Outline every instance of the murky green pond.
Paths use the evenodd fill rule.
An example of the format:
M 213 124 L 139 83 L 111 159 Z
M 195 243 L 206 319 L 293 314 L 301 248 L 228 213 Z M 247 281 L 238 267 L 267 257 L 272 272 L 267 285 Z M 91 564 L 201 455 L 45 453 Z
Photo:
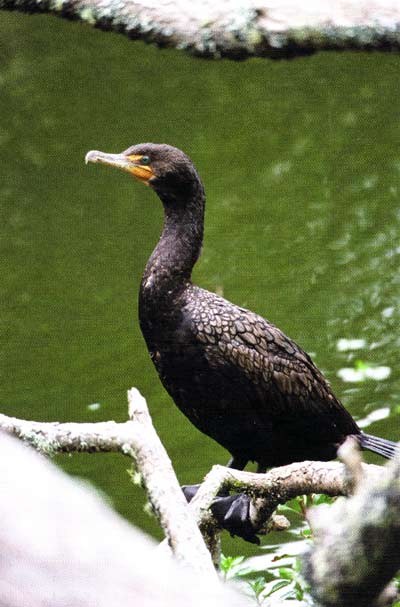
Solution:
M 195 272 L 196 282 L 268 317 L 312 354 L 354 416 L 370 424 L 370 432 L 400 440 L 400 382 L 398 368 L 400 344 L 399 201 L 400 151 L 399 56 L 375 53 L 328 53 L 291 61 L 254 60 L 241 63 L 199 61 L 178 52 L 157 50 L 123 38 L 45 16 L 30 17 L 2 12 L 0 16 L 0 117 L 1 371 L 0 408 L 3 413 L 40 420 L 124 420 L 126 416 L 126 389 L 136 385 L 148 399 L 155 424 L 183 483 L 199 480 L 215 462 L 226 463 L 228 453 L 191 427 L 164 392 L 149 361 L 137 321 L 137 291 L 143 267 L 159 235 L 162 217 L 160 205 L 152 192 L 125 175 L 104 168 L 84 165 L 85 152 L 94 148 L 118 152 L 133 143 L 145 141 L 168 142 L 185 150 L 194 160 L 204 180 L 208 196 L 204 252 Z M 159 537 L 158 525 L 143 513 L 144 494 L 127 481 L 128 461 L 119 456 L 97 455 L 57 459 L 70 472 L 90 479 L 110 496 L 115 508 L 137 524 Z M 245 552 L 242 541 L 226 544 L 227 552 Z

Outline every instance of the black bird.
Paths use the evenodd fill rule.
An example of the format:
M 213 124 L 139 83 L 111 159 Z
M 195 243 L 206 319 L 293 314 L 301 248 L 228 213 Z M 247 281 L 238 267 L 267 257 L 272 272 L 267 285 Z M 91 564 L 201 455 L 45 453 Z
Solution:
M 269 467 L 307 460 L 329 460 L 335 458 L 338 448 L 349 434 L 354 436 L 361 447 L 387 457 L 393 456 L 396 446 L 393 442 L 364 433 L 333 393 L 328 382 L 306 353 L 277 327 L 257 314 L 233 304 L 219 296 L 194 285 L 191 280 L 192 269 L 200 254 L 203 237 L 205 194 L 201 180 L 192 162 L 182 151 L 169 145 L 148 143 L 133 146 L 120 154 L 108 154 L 93 150 L 87 154 L 85 161 L 110 165 L 126 171 L 153 188 L 163 204 L 165 217 L 162 235 L 145 268 L 139 292 L 139 311 L 140 325 L 152 360 L 163 384 L 179 408 L 197 428 L 226 448 L 232 456 L 228 466 L 242 470 L 249 461 L 256 461 L 260 472 Z

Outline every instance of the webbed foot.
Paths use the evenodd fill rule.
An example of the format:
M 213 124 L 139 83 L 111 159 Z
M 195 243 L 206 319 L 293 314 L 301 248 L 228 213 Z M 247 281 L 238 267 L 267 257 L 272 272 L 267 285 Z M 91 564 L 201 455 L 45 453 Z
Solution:
M 219 525 L 230 533 L 232 537 L 237 536 L 251 543 L 259 545 L 260 541 L 251 522 L 250 515 L 250 498 L 245 494 L 225 495 L 223 491 L 215 499 L 210 508 Z M 194 498 L 201 484 L 194 485 L 185 485 L 181 487 L 188 504 Z
M 195 484 L 197 485 L 185 485 L 181 487 L 183 493 L 188 503 L 190 503 L 190 502 L 196 494 L 200 486 L 200 484 Z
M 250 520 L 250 498 L 244 494 L 226 496 L 228 497 L 217 497 L 211 506 L 211 510 L 221 527 L 227 530 L 232 536 L 238 536 L 251 543 L 259 545 L 260 541 Z

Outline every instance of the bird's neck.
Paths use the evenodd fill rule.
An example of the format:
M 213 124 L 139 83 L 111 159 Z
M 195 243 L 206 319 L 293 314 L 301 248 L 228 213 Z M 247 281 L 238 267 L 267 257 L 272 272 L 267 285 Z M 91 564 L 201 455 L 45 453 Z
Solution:
M 171 305 L 182 293 L 191 281 L 192 269 L 200 254 L 203 237 L 204 213 L 205 199 L 203 187 L 200 182 L 195 190 L 191 192 L 190 198 L 183 204 L 179 201 L 170 200 L 166 195 L 159 194 L 164 206 L 164 226 L 160 239 L 147 264 L 143 276 L 140 291 L 140 301 L 142 313 L 161 310 L 171 310 Z

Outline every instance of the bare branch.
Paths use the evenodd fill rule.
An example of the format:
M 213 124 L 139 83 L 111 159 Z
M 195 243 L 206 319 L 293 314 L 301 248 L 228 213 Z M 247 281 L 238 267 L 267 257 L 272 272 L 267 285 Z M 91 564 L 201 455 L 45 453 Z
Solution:
M 137 605 L 141 607 L 204 607 L 244 607 L 249 602 L 226 584 L 220 584 L 215 576 L 180 568 L 171 558 L 164 559 L 157 551 L 155 542 L 114 512 L 101 498 L 90 484 L 68 476 L 46 459 L 18 441 L 0 432 L 0 467 L 1 489 L 0 512 L 0 606 L 5 607 L 116 607 Z
M 32 446 L 41 453 L 48 455 L 54 455 L 58 453 L 92 452 L 120 452 L 131 457 L 130 444 L 134 430 L 132 422 L 118 423 L 113 421 L 93 423 L 76 423 L 38 422 L 19 419 L 0 414 L 0 428 L 12 435 L 16 436 Z
M 216 575 L 211 559 L 200 532 L 189 510 L 166 452 L 152 425 L 145 400 L 136 389 L 132 388 L 128 393 L 131 420 L 124 423 L 107 422 L 91 423 L 44 423 L 15 419 L 0 414 L 0 428 L 32 445 L 39 451 L 46 454 L 53 454 L 61 452 L 119 452 L 132 458 L 138 466 L 152 506 L 158 516 L 174 555 L 178 560 L 194 569 L 214 577 Z
M 348 477 L 348 481 L 351 488 L 350 492 L 353 493 L 364 480 L 364 474 L 362 464 L 362 458 L 360 449 L 358 443 L 354 437 L 349 436 L 338 450 L 338 457 L 345 465 Z
M 221 489 L 246 493 L 252 497 L 254 506 L 250 513 L 253 526 L 257 530 L 261 530 L 278 505 L 283 504 L 297 496 L 321 493 L 332 496 L 348 495 L 353 486 L 349 482 L 345 465 L 338 462 L 327 462 L 305 461 L 273 469 L 265 474 L 259 474 L 235 470 L 217 465 L 209 472 L 195 497 L 190 504 L 191 509 L 202 530 L 206 527 L 215 524 L 209 512 L 209 508 L 213 500 Z M 382 473 L 382 467 L 362 463 L 363 474 L 368 482 L 380 477 Z
M 153 426 L 146 402 L 137 389 L 132 388 L 128 391 L 129 413 L 131 420 L 130 424 L 135 426 L 135 434 L 131 444 L 132 453 L 142 477 L 150 501 L 157 514 L 161 525 L 166 534 L 170 546 L 176 558 L 185 564 L 190 564 L 191 568 L 202 571 L 206 571 L 211 575 L 216 575 L 210 556 L 197 525 L 190 511 L 173 469 L 170 459 Z
M 195 54 L 216 58 L 223 56 L 233 58 L 243 58 L 253 56 L 282 57 L 301 55 L 324 49 L 400 49 L 400 7 L 397 0 L 313 0 L 304 3 L 299 0 L 219 0 L 194 0 L 190 3 L 183 0 L 122 0 L 118 3 L 113 0 L 0 0 L 0 9 L 15 10 L 26 12 L 48 12 L 57 14 L 62 17 L 83 21 L 95 27 L 114 31 L 161 46 L 168 46 L 187 50 Z
M 159 515 L 163 528 L 168 529 L 170 514 L 164 516 L 162 503 L 169 490 L 173 494 L 168 511 L 174 510 L 174 503 L 183 505 L 184 500 L 172 469 L 171 463 L 152 426 L 145 401 L 133 388 L 129 393 L 130 414 L 134 419 L 123 423 L 108 422 L 90 423 L 45 423 L 22 420 L 0 415 L 0 428 L 19 437 L 45 453 L 70 452 L 120 452 L 135 459 L 142 474 L 150 499 Z M 212 501 L 222 489 L 247 493 L 254 499 L 251 511 L 252 522 L 255 529 L 261 529 L 278 505 L 300 495 L 315 493 L 323 493 L 333 496 L 349 494 L 352 486 L 345 465 L 337 462 L 312 462 L 297 463 L 274 469 L 263 475 L 254 473 L 234 470 L 217 465 L 212 468 L 190 505 L 190 510 L 199 525 L 209 547 L 215 544 L 216 523 L 209 510 Z M 369 479 L 381 475 L 382 467 L 362 464 L 363 473 Z M 164 479 L 171 479 L 173 474 L 174 482 Z
M 129 409 L 132 419 L 124 423 L 106 422 L 94 424 L 55 424 L 32 422 L 0 416 L 0 427 L 32 444 L 45 453 L 83 451 L 118 451 L 135 459 L 154 508 L 166 533 L 173 550 L 180 560 L 199 570 L 210 573 L 211 561 L 195 523 L 199 525 L 211 553 L 218 555 L 219 529 L 208 508 L 220 490 L 247 493 L 252 499 L 251 519 L 254 527 L 258 532 L 271 526 L 271 516 L 277 506 L 299 495 L 315 493 L 323 493 L 334 496 L 351 494 L 355 486 L 355 496 L 329 510 L 325 519 L 316 519 L 317 548 L 310 558 L 309 575 L 315 585 L 318 600 L 328 607 L 352 605 L 349 599 L 345 603 L 344 596 L 354 596 L 364 587 L 368 599 L 375 591 L 376 605 L 382 604 L 384 587 L 400 565 L 400 526 L 398 512 L 400 500 L 400 490 L 395 481 L 399 478 L 400 463 L 396 462 L 383 467 L 365 464 L 345 453 L 346 464 L 335 462 L 302 462 L 274 469 L 263 475 L 214 466 L 188 508 L 172 469 L 171 463 L 152 426 L 145 401 L 135 389 L 129 390 Z M 353 575 L 355 554 L 357 558 L 357 571 L 362 570 L 361 574 Z M 357 597 L 357 604 L 361 606 L 369 604 L 360 602 Z M 386 589 L 386 597 L 394 594 Z M 317 513 L 324 512 L 323 507 L 319 507 Z M 336 593 L 331 601 L 334 588 Z

